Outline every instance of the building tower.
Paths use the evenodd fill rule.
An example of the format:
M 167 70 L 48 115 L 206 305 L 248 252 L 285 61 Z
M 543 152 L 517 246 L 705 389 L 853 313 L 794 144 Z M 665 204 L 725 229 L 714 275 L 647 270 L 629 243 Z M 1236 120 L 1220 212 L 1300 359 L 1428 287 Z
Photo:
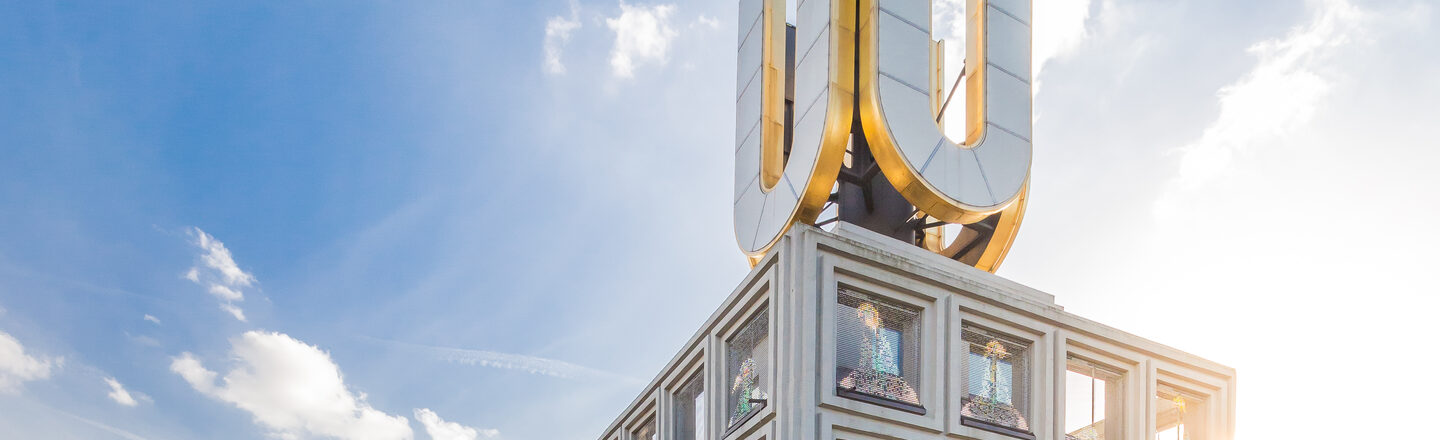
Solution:
M 737 241 L 753 267 L 744 280 L 602 435 L 599 440 L 888 440 L 893 439 L 1228 440 L 1234 433 L 1235 370 L 1066 312 L 1048 295 L 994 275 L 1023 221 L 1031 158 L 1030 6 L 1029 0 L 967 0 L 964 139 L 948 139 L 937 122 L 951 105 L 942 95 L 940 64 L 943 43 L 930 40 L 930 0 L 801 0 L 793 27 L 784 23 L 785 0 L 739 0 L 735 223 Z

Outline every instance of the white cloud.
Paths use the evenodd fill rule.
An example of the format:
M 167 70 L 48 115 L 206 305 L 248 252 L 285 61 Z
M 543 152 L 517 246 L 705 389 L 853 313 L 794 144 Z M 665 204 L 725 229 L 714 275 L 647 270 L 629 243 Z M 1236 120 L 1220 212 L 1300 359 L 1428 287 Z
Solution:
M 671 41 L 677 34 L 668 21 L 675 8 L 673 5 L 636 6 L 627 4 L 622 1 L 620 5 L 622 12 L 618 17 L 606 19 L 607 26 L 616 34 L 610 61 L 612 72 L 615 76 L 623 78 L 633 78 L 635 67 L 648 62 L 663 66 L 666 62 Z
M 1230 168 L 1235 159 L 1251 150 L 1284 138 L 1309 121 L 1330 88 L 1332 82 L 1321 72 L 1334 51 L 1358 38 L 1366 13 L 1344 0 L 1317 0 L 1310 2 L 1316 13 L 1310 22 L 1294 28 L 1283 38 L 1259 42 L 1248 50 L 1260 59 L 1255 67 L 1236 82 L 1224 87 L 1218 92 L 1220 108 L 1218 117 L 1206 128 L 1198 139 L 1180 148 L 1180 173 L 1157 204 L 1157 213 L 1163 216 L 1172 211 L 1176 193 L 1187 191 L 1215 180 Z
M 209 291 L 210 293 L 220 299 L 228 302 L 233 301 L 243 301 L 244 298 L 242 293 L 228 287 L 216 284 L 209 287 Z
M 111 390 L 108 394 L 108 397 L 120 405 L 131 407 L 137 406 L 138 402 L 123 386 L 117 379 L 107 376 L 104 380 Z
M 215 399 L 232 404 L 251 413 L 255 421 L 280 438 L 329 437 L 344 439 L 412 439 L 413 433 L 406 418 L 385 413 L 369 406 L 363 393 L 354 393 L 346 385 L 338 366 L 320 349 L 280 333 L 251 331 L 232 341 L 230 357 L 238 363 L 217 385 L 215 379 L 220 375 L 208 369 L 191 353 L 183 353 L 172 360 L 171 369 L 198 391 Z
M 197 227 L 192 227 L 189 232 L 193 243 L 204 252 L 199 258 L 209 274 L 201 274 L 199 266 L 190 268 L 183 277 L 197 284 L 209 284 L 208 292 L 223 302 L 220 308 L 242 322 L 247 322 L 242 309 L 233 303 L 244 301 L 244 295 L 241 289 L 253 285 L 256 279 L 253 275 L 239 268 L 228 249 L 222 242 Z
M 1076 48 L 1087 36 L 1085 24 L 1090 12 L 1091 0 L 1035 0 L 1033 6 L 1032 69 L 1037 78 L 1048 61 L 1068 53 Z
M 578 15 L 578 6 L 572 2 L 570 17 L 555 16 L 548 19 L 546 24 L 544 45 L 545 59 L 545 72 L 554 75 L 564 74 L 566 69 L 562 59 L 564 46 L 568 43 L 571 33 L 581 27 Z
M 0 331 L 0 393 L 6 393 L 17 392 L 21 384 L 31 381 L 48 379 L 53 369 L 63 365 L 63 358 L 53 360 L 49 359 L 39 358 L 26 354 L 24 346 L 16 339 L 7 333 Z
M 713 30 L 720 28 L 720 21 L 716 18 L 707 16 L 702 14 L 697 18 L 695 24 L 691 26 L 697 26 L 707 28 Z
M 220 305 L 221 310 L 225 311 L 237 320 L 241 322 L 248 322 L 243 310 L 240 308 L 228 303 Z
M 161 325 L 161 321 L 156 317 L 152 315 L 146 314 L 143 316 L 143 320 L 151 322 L 157 325 Z
M 205 266 L 219 273 L 227 285 L 249 287 L 255 280 L 254 276 L 240 269 L 225 245 L 221 242 L 197 227 L 192 227 L 190 233 L 194 240 L 194 244 L 206 252 L 201 258 Z
M 434 440 L 475 440 L 481 438 L 498 438 L 499 432 L 493 429 L 479 430 L 453 422 L 443 421 L 432 409 L 414 409 L 414 416 L 424 427 L 427 434 Z

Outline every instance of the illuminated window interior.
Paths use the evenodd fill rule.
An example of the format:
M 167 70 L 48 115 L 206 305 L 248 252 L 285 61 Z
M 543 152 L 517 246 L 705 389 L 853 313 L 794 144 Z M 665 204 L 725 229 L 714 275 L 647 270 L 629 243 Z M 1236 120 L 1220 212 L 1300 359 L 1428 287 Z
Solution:
M 965 394 L 962 407 L 962 421 L 968 425 L 999 432 L 1022 438 L 1033 438 L 1029 423 L 1030 393 L 1029 342 L 977 327 L 967 326 L 962 329 L 962 338 L 967 347 L 965 362 Z
M 1122 438 L 1124 425 L 1122 418 L 1123 412 L 1123 372 L 1072 356 L 1067 359 L 1067 369 L 1065 379 L 1065 422 L 1064 427 L 1066 440 L 1117 440 Z
M 1162 383 L 1157 385 L 1155 423 L 1156 429 L 1155 440 L 1204 440 L 1205 410 L 1204 397 L 1199 394 L 1179 389 L 1169 385 Z
M 704 382 L 702 372 L 697 372 L 683 385 L 675 396 L 674 423 L 676 440 L 695 440 L 704 439 L 706 426 Z
M 921 404 L 916 389 L 920 387 L 920 311 L 916 308 L 876 299 L 862 293 L 840 290 L 836 307 L 836 386 L 840 395 L 882 404 L 891 403 L 914 407 L 904 409 L 919 413 Z M 877 402 L 868 398 L 882 399 Z
M 638 429 L 632 434 L 632 439 L 637 440 L 658 440 L 658 433 L 655 420 L 652 418 Z
M 762 311 L 745 323 L 740 331 L 726 342 L 726 380 L 724 384 L 728 391 L 728 418 L 727 429 L 732 428 L 766 405 L 769 397 L 766 390 L 770 387 L 764 375 L 768 365 L 768 309 Z

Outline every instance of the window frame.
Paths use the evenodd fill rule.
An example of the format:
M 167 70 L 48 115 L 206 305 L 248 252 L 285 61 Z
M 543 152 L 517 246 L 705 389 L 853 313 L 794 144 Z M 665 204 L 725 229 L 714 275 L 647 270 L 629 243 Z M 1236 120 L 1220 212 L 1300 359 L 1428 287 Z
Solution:
M 950 397 L 948 421 L 953 423 L 951 431 L 966 437 L 984 440 L 1032 440 L 1050 437 L 1055 430 L 1054 423 L 1041 423 L 1046 420 L 1053 420 L 1055 402 L 1053 390 L 1057 383 L 1053 376 L 1058 328 L 963 294 L 955 306 L 950 307 L 950 376 L 949 393 Z M 967 397 L 969 348 L 963 337 L 963 331 L 969 324 L 1029 343 L 1028 354 L 1029 404 L 1025 414 L 1031 430 L 1026 432 L 962 417 L 963 400 Z
M 873 266 L 832 255 L 820 257 L 819 296 L 815 307 L 819 309 L 820 322 L 817 337 L 821 353 L 816 366 L 819 370 L 818 394 L 820 407 L 842 410 L 938 431 L 944 430 L 943 391 L 943 368 L 945 345 L 942 335 L 944 326 L 943 311 L 948 305 L 949 292 L 932 284 L 910 277 L 900 276 Z M 836 373 L 837 360 L 836 313 L 839 292 L 842 288 L 895 304 L 906 305 L 918 311 L 919 327 L 919 381 L 921 385 L 917 392 L 924 413 L 902 409 L 882 402 L 843 396 L 838 392 Z
M 1227 402 L 1225 407 L 1234 409 L 1233 394 L 1228 390 L 1233 390 L 1233 384 L 1217 380 L 1209 375 L 1163 359 L 1152 359 L 1149 363 L 1149 379 L 1146 384 L 1146 412 L 1144 425 L 1147 439 L 1153 439 L 1157 432 L 1156 419 L 1158 408 L 1155 402 L 1161 384 L 1203 397 L 1204 401 L 1200 409 L 1204 414 L 1204 421 L 1201 426 L 1201 436 L 1194 440 L 1208 440 L 1233 438 L 1233 426 L 1230 422 L 1231 414 L 1224 414 L 1220 402 Z
M 1125 388 L 1122 397 L 1122 422 L 1125 427 L 1118 440 L 1145 439 L 1145 423 L 1136 423 L 1135 420 L 1144 420 L 1145 400 L 1148 376 L 1146 369 L 1146 356 L 1131 350 L 1119 347 L 1082 334 L 1062 330 L 1060 333 L 1062 344 L 1057 348 L 1060 355 L 1056 360 L 1056 403 L 1054 431 L 1061 435 L 1065 434 L 1066 401 L 1068 388 L 1066 386 L 1066 367 L 1069 357 L 1073 356 L 1124 374 L 1122 383 Z
M 774 403 L 776 390 L 775 385 L 777 357 L 775 331 L 776 333 L 776 312 L 771 306 L 770 295 L 770 284 L 767 283 L 748 305 L 738 307 L 731 311 L 722 330 L 716 336 L 713 370 L 719 381 L 713 390 L 707 390 L 713 397 L 709 398 L 710 403 L 718 403 L 720 411 L 711 411 L 709 422 L 716 423 L 721 433 L 720 438 L 727 439 L 739 435 L 745 435 L 772 418 L 775 412 Z M 762 407 L 747 414 L 733 424 L 729 423 L 730 409 L 728 399 L 728 390 L 723 394 L 718 391 L 727 388 L 723 385 L 729 381 L 729 342 L 741 332 L 749 322 L 763 312 L 768 312 L 767 333 L 767 352 L 768 360 L 759 373 L 763 381 L 769 388 L 769 399 Z

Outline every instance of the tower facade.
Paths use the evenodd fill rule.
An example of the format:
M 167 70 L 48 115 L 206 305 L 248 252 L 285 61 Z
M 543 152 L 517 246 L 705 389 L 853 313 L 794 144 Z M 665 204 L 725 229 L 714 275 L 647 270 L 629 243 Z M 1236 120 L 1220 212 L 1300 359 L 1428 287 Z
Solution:
M 734 221 L 737 242 L 753 270 L 651 383 L 601 435 L 600 440 L 862 440 L 926 439 L 1031 440 L 1228 440 L 1234 435 L 1235 370 L 1063 311 L 1052 296 L 992 275 L 1003 261 L 1023 220 L 1029 189 L 1032 152 L 1031 7 L 1030 0 L 966 0 L 965 67 L 946 94 L 941 61 L 944 42 L 931 40 L 931 0 L 798 0 L 794 24 L 784 21 L 786 0 L 738 0 Z M 963 134 L 953 138 L 940 126 L 947 108 L 965 112 Z M 963 81 L 964 103 L 950 103 Z
M 1234 425 L 1235 371 L 1230 368 L 1067 312 L 1047 294 L 866 229 L 842 223 L 831 232 L 800 224 L 786 233 L 676 355 L 598 439 L 603 440 L 688 440 L 1091 439 L 1224 440 L 1232 437 Z

